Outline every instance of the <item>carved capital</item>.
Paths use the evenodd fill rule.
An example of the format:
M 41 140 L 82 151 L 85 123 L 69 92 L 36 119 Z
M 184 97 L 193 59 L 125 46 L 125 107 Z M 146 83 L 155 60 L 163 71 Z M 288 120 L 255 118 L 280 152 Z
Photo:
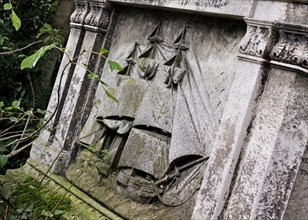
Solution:
M 277 40 L 277 33 L 273 27 L 270 24 L 259 22 L 248 20 L 246 20 L 247 26 L 247 31 L 244 37 L 240 43 L 239 48 L 240 53 L 243 54 L 257 57 L 267 59 L 273 47 Z
M 85 25 L 86 25 L 89 27 L 87 28 L 92 27 L 95 29 L 99 28 L 102 29 L 107 29 L 107 28 L 109 24 L 111 12 L 111 6 L 110 4 L 105 2 L 106 1 L 89 1 L 90 5 L 90 11 L 86 18 L 85 19 Z
M 88 4 L 86 0 L 75 0 L 75 10 L 72 14 L 70 18 L 71 21 L 73 25 L 76 24 L 82 25 L 84 22 L 86 16 L 89 10 Z
M 288 64 L 291 64 L 308 69 L 308 31 L 301 28 L 296 29 L 294 26 L 285 25 L 278 24 L 277 26 L 280 28 L 279 33 L 279 41 L 274 47 L 270 55 L 272 60 Z

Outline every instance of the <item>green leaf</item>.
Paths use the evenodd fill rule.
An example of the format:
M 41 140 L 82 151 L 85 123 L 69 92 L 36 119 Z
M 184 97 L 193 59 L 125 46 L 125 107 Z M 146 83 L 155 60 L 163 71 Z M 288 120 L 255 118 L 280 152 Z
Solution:
M 9 106 L 4 109 L 8 111 L 9 111 L 13 110 L 13 106 Z
M 15 117 L 10 117 L 10 121 L 13 122 L 17 122 L 19 120 Z
M 60 215 L 61 215 L 67 212 L 68 211 L 62 210 L 55 210 L 54 213 L 55 216 Z
M 43 210 L 41 213 L 42 216 L 50 217 L 54 217 L 53 216 L 52 212 Z
M 3 7 L 4 9 L 5 10 L 11 10 L 12 8 L 12 4 L 10 3 L 6 3 L 6 5 L 5 3 Z
M 33 114 L 32 110 L 29 110 L 24 113 L 24 114 L 28 116 L 32 116 Z
M 99 76 L 97 74 L 91 73 L 89 75 L 88 73 L 88 78 L 91 79 L 99 79 Z
M 21 21 L 19 17 L 18 17 L 14 11 L 15 10 L 12 10 L 11 19 L 13 25 L 16 31 L 18 31 L 20 29 L 21 25 Z
M 107 96 L 117 103 L 119 103 L 117 99 L 105 88 L 103 87 L 104 90 Z
M 41 35 L 52 32 L 53 30 L 53 29 L 51 25 L 47 23 L 45 23 L 39 30 L 37 36 L 35 37 L 39 38 Z
M 46 112 L 46 110 L 42 110 L 38 108 L 37 107 L 37 112 L 40 114 L 44 115 Z
M 17 100 L 14 100 L 12 103 L 13 108 L 19 110 L 21 110 L 20 106 L 21 102 L 21 99 Z
M 6 155 L 0 155 L 0 168 L 2 168 L 8 161 L 8 159 Z
M 21 70 L 28 68 L 34 68 L 39 59 L 44 56 L 45 53 L 49 50 L 53 49 L 56 46 L 53 44 L 50 45 L 41 47 L 37 52 L 26 58 L 22 61 L 21 66 L 20 65 Z
M 4 20 L 2 19 L 0 19 L 0 24 L 3 25 L 4 25 Z
M 1 110 L 4 106 L 4 102 L 2 100 L 0 103 L 0 108 Z
M 0 36 L 0 46 L 3 45 L 4 41 L 10 40 L 5 36 L 1 35 Z
M 109 52 L 107 49 L 103 48 L 101 48 L 100 51 L 101 55 L 103 55 Z
M 108 63 L 111 71 L 117 70 L 122 71 L 123 69 L 120 64 L 114 61 L 110 60 L 108 60 Z

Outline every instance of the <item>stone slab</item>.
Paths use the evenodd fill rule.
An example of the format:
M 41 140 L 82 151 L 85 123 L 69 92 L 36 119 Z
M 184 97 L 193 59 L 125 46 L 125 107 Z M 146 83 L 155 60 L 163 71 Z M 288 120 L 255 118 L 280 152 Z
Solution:
M 239 0 L 183 0 L 110 0 L 107 2 L 117 3 L 135 6 L 150 7 L 154 7 L 162 9 L 171 10 L 176 10 L 186 12 L 195 12 L 205 14 L 212 14 L 218 16 L 224 16 L 238 18 L 247 17 L 250 13 L 250 11 L 253 7 L 253 0 L 247 0 L 245 1 Z

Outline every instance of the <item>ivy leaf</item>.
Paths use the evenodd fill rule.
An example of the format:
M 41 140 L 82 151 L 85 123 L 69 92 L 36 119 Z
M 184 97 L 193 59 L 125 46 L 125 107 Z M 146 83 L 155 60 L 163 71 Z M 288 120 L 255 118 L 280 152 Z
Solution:
M 17 122 L 19 120 L 15 117 L 11 117 L 9 118 L 11 122 Z
M 12 4 L 10 3 L 6 3 L 6 5 L 5 3 L 3 7 L 4 9 L 5 10 L 11 10 L 12 8 Z
M 118 71 L 122 71 L 123 69 L 120 64 L 114 61 L 110 60 L 108 60 L 108 63 L 111 71 L 118 70 Z
M 21 25 L 21 21 L 19 17 L 18 17 L 14 11 L 15 10 L 12 10 L 11 19 L 13 25 L 16 31 L 18 31 L 20 29 Z
M 103 55 L 109 52 L 110 51 L 104 48 L 101 48 L 100 51 L 101 55 Z
M 41 47 L 38 51 L 30 56 L 29 56 L 22 61 L 21 66 L 20 65 L 21 70 L 28 68 L 34 68 L 39 59 L 44 56 L 45 53 L 49 50 L 53 49 L 56 46 L 53 44 L 50 45 Z
M 106 95 L 118 104 L 119 103 L 117 99 L 105 88 L 103 86 L 104 92 L 105 90 Z
M 0 168 L 1 168 L 7 163 L 8 159 L 6 155 L 0 155 Z

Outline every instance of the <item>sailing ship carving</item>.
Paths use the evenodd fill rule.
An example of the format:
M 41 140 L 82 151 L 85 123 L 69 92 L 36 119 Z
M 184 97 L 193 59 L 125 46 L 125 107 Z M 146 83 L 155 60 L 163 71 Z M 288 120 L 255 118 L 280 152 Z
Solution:
M 189 27 L 185 26 L 175 41 L 171 44 L 165 43 L 162 34 L 162 20 L 148 38 L 149 44 L 145 46 L 135 42 L 126 59 L 126 66 L 118 74 L 119 80 L 115 95 L 119 101 L 119 105 L 112 102 L 105 103 L 98 113 L 92 128 L 94 132 L 90 133 L 84 128 L 79 143 L 86 145 L 99 145 L 101 150 L 108 149 L 109 153 L 109 161 L 105 165 L 106 170 L 103 174 L 107 175 L 112 171 L 118 171 L 117 180 L 117 189 L 121 194 L 139 202 L 147 203 L 158 199 L 164 204 L 170 206 L 181 205 L 191 198 L 200 186 L 202 178 L 200 170 L 204 167 L 209 156 L 207 151 L 212 134 L 211 130 L 214 125 L 214 118 L 209 97 L 195 51 Z

